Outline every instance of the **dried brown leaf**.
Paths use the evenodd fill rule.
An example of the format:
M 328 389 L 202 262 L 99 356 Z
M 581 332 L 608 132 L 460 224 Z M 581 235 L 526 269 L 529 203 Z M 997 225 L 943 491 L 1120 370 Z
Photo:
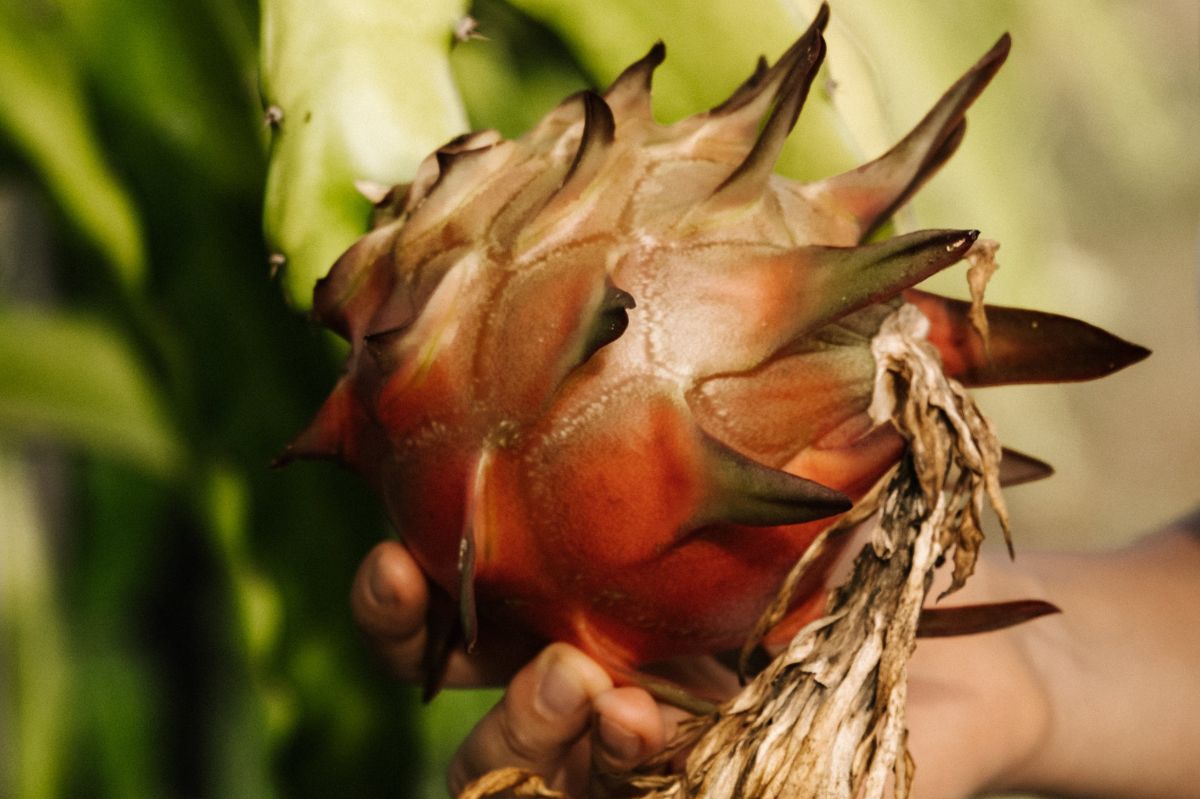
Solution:
M 1000 246 L 998 242 L 988 239 L 978 239 L 965 256 L 971 265 L 966 274 L 972 302 L 969 317 L 971 324 L 983 340 L 985 351 L 990 355 L 989 327 L 984 302 L 984 294 L 986 286 L 998 268 L 998 263 L 995 256 Z
M 458 799 L 570 799 L 564 793 L 548 788 L 540 776 L 520 768 L 508 767 L 488 772 L 467 786 L 459 795 Z

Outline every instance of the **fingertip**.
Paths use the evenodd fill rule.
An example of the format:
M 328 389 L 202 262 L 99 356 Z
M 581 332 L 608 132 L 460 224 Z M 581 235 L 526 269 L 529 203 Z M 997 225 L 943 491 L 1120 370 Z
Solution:
M 612 680 L 600 665 L 577 648 L 565 643 L 553 643 L 544 649 L 533 664 L 536 680 L 536 687 L 533 699 L 533 708 L 547 720 L 585 716 L 589 713 L 592 701 L 603 692 L 612 688 Z
M 382 638 L 403 639 L 419 633 L 424 627 L 428 596 L 424 577 L 415 561 L 403 545 L 395 541 L 384 541 L 374 547 L 361 564 L 356 575 L 351 595 L 351 605 L 357 621 L 371 635 Z
M 665 724 L 657 703 L 645 690 L 633 687 L 619 687 L 604 692 L 595 698 L 594 709 L 596 718 L 594 758 L 597 769 L 611 773 L 626 771 L 633 768 L 665 746 L 666 738 Z

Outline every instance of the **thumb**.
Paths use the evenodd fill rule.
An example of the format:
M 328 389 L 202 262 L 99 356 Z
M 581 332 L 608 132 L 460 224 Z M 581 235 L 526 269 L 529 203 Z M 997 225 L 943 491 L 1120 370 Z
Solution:
M 471 781 L 497 767 L 516 766 L 538 773 L 550 784 L 577 794 L 587 783 L 589 765 L 587 732 L 590 728 L 595 697 L 612 687 L 612 681 L 601 667 L 577 649 L 562 643 L 551 645 L 515 675 L 503 699 L 479 723 L 459 748 L 449 768 L 448 779 L 451 795 L 455 796 Z

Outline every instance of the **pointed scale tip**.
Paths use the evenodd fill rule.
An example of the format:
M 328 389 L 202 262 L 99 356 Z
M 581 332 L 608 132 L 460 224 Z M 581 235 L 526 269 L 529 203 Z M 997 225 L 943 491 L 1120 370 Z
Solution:
M 831 14 L 830 5 L 826 2 L 822 2 L 812 24 L 816 29 L 823 32 L 827 27 Z
M 760 57 L 752 74 L 724 101 L 711 109 L 705 116 L 716 117 L 735 115 L 739 112 L 750 114 L 755 123 L 755 129 L 760 117 L 775 100 L 787 77 L 821 37 L 829 18 L 828 4 L 823 4 L 813 21 L 801 36 L 768 68 L 765 58 Z
M 1078 382 L 1104 377 L 1150 356 L 1150 350 L 1125 340 L 1091 324 L 1062 315 L 1011 307 L 985 305 L 989 327 L 989 346 L 985 347 L 970 321 L 970 303 L 916 290 L 905 292 L 905 300 L 917 306 L 930 321 L 930 341 L 940 351 L 947 374 L 972 387 L 1030 383 Z
M 812 308 L 813 317 L 806 321 L 806 329 L 812 329 L 873 303 L 887 299 L 961 260 L 979 236 L 979 230 L 924 230 L 892 238 L 873 244 L 850 248 L 809 247 L 799 249 L 823 273 L 824 285 L 822 293 L 827 302 Z
M 651 106 L 651 87 L 654 70 L 664 62 L 666 55 L 666 47 L 661 40 L 655 42 L 646 55 L 626 68 L 613 82 L 603 95 L 611 108 L 615 117 L 619 120 L 630 118 L 652 119 Z
M 707 434 L 702 434 L 711 492 L 704 506 L 692 521 L 693 526 L 724 522 L 749 526 L 774 526 L 796 524 L 822 519 L 847 511 L 852 505 L 851 500 L 841 492 L 816 482 L 759 463 L 741 454 Z
M 744 206 L 759 199 L 762 195 L 789 134 L 795 126 L 812 84 L 825 56 L 826 46 L 819 27 L 815 24 L 798 43 L 804 45 L 794 57 L 790 52 L 784 57 L 792 60 L 775 93 L 775 105 L 763 126 L 752 148 L 740 164 L 719 186 L 700 208 L 702 213 L 718 212 L 724 209 Z
M 837 204 L 859 220 L 864 240 L 889 219 L 953 154 L 961 142 L 965 129 L 963 125 L 966 112 L 994 77 L 1007 58 L 1012 39 L 1004 33 L 991 49 L 952 85 L 911 132 L 882 156 L 858 168 L 825 180 L 821 184 Z
M 1017 600 L 988 604 L 968 605 L 942 608 L 928 607 L 922 609 L 919 619 L 917 633 L 917 638 L 951 637 L 976 634 L 1001 630 L 1045 616 L 1061 613 L 1061 609 L 1051 603 L 1041 600 Z
M 270 461 L 269 468 L 273 470 L 281 469 L 299 460 L 336 460 L 338 454 L 336 449 L 330 444 L 322 440 L 323 431 L 317 430 L 318 425 L 315 421 L 312 425 L 284 447 L 282 451 Z
M 299 459 L 345 460 L 345 436 L 356 427 L 355 417 L 359 410 L 349 379 L 343 375 L 312 421 L 272 462 L 272 468 L 279 468 Z
M 992 66 L 997 69 L 1005 62 L 1011 50 L 1012 41 L 1011 36 L 1008 32 L 1004 32 L 990 50 L 981 59 L 978 64 Z
M 1004 446 L 1002 453 L 999 475 L 1000 484 L 1004 487 L 1010 487 L 1038 481 L 1050 477 L 1055 473 L 1051 465 L 1039 459 Z
M 665 61 L 666 55 L 666 46 L 662 39 L 658 39 L 651 47 L 645 56 L 633 65 L 630 68 L 642 65 L 644 69 L 651 71 L 659 66 Z
M 651 76 L 654 70 L 664 62 L 666 57 L 666 48 L 664 42 L 660 39 L 655 42 L 644 56 L 631 64 L 613 81 L 608 91 L 610 92 L 627 83 L 635 84 L 636 88 L 643 90 L 648 90 Z

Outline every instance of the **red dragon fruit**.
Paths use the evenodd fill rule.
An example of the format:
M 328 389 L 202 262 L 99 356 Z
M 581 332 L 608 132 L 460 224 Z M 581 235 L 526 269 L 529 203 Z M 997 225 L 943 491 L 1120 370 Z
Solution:
M 819 182 L 799 183 L 771 173 L 823 59 L 825 8 L 809 30 L 768 69 L 765 62 L 720 106 L 668 126 L 651 116 L 650 76 L 666 54 L 661 42 L 625 71 L 603 95 L 587 91 L 568 99 L 516 141 L 490 130 L 461 136 L 426 158 L 410 185 L 396 187 L 380 204 L 374 228 L 347 251 L 314 290 L 315 318 L 352 343 L 347 369 L 315 420 L 282 456 L 335 458 L 362 475 L 383 498 L 391 518 L 425 572 L 461 608 L 455 623 L 469 645 L 479 624 L 508 625 L 581 647 L 621 679 L 632 679 L 641 665 L 673 656 L 717 652 L 739 646 L 787 572 L 811 541 L 899 459 L 906 443 L 890 426 L 872 424 L 868 412 L 875 372 L 870 343 L 883 320 L 907 301 L 927 315 L 947 373 L 969 386 L 1095 378 L 1142 358 L 1147 352 L 1082 322 L 1045 313 L 990 306 L 988 347 L 969 321 L 970 304 L 914 290 L 912 285 L 964 258 L 978 237 L 975 230 L 929 230 L 873 241 L 873 234 L 956 151 L 965 130 L 964 113 L 1006 59 L 1007 35 L 959 80 L 907 137 L 876 161 Z M 815 582 L 801 592 L 792 621 L 817 614 L 824 593 Z

